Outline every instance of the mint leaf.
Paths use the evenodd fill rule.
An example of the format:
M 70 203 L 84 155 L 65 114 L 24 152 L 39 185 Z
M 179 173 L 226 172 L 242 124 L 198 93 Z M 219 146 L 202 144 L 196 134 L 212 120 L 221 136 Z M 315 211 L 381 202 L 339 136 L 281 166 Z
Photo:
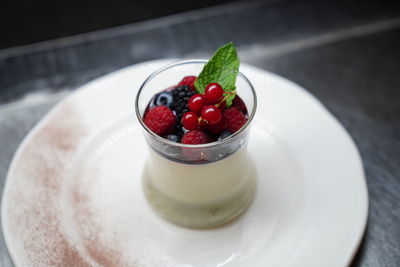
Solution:
M 195 82 L 195 88 L 197 93 L 203 94 L 207 85 L 210 83 L 217 83 L 221 85 L 225 92 L 226 97 L 226 101 L 227 107 L 230 107 L 234 98 L 236 94 L 235 90 L 236 90 L 235 84 L 237 75 L 238 75 L 239 71 L 240 60 L 239 60 L 236 49 L 232 42 L 231 42 L 223 46 L 218 49 L 213 56 L 204 67 L 202 71 L 197 78 Z

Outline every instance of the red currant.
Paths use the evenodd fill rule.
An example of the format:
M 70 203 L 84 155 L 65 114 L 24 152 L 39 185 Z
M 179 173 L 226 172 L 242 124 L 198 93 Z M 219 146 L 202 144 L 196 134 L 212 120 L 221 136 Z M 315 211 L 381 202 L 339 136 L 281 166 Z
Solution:
M 220 121 L 222 117 L 222 113 L 221 112 L 217 107 L 213 106 L 209 105 L 211 106 L 205 106 L 202 111 L 202 118 L 207 121 L 211 124 L 215 124 L 219 122 Z
M 224 94 L 223 88 L 217 83 L 211 83 L 207 85 L 205 89 L 205 97 L 208 104 L 215 104 L 219 102 L 223 97 L 223 92 Z
M 199 94 L 195 94 L 189 99 L 188 104 L 189 109 L 194 112 L 198 114 L 200 114 L 205 104 L 205 99 L 203 95 Z
M 197 115 L 193 112 L 189 111 L 190 112 L 187 112 L 183 115 L 182 120 L 183 127 L 188 130 L 197 130 L 198 126 L 198 121 L 199 119 Z
M 197 77 L 195 76 L 188 76 L 184 77 L 179 83 L 178 86 L 186 85 L 190 86 L 193 91 L 194 91 L 194 83 Z

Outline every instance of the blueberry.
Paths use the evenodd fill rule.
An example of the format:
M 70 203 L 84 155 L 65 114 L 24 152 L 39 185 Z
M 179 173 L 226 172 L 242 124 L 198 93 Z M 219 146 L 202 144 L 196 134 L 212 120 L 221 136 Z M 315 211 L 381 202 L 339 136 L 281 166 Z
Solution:
M 179 136 L 181 138 L 184 134 L 185 133 L 183 129 L 184 129 L 183 127 L 179 126 L 179 123 L 177 127 L 176 126 L 175 134 Z
M 183 126 L 182 129 L 183 134 L 185 134 L 190 131 L 185 128 Z
M 157 106 L 155 100 L 157 98 L 158 94 L 154 96 L 150 101 L 148 108 L 151 109 Z
M 224 139 L 228 137 L 232 134 L 230 131 L 226 130 L 224 131 L 219 135 L 218 140 L 220 140 Z
M 170 141 L 179 143 L 181 138 L 177 135 L 173 134 L 171 134 L 164 137 Z
M 166 106 L 170 108 L 172 107 L 173 103 L 173 98 L 171 93 L 169 92 L 160 92 L 155 98 L 155 104 L 158 106 Z

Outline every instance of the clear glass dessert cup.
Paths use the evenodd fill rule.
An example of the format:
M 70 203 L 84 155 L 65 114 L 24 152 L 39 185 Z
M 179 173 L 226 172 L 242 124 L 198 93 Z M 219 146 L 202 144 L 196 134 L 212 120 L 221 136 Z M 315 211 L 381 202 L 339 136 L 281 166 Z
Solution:
M 150 101 L 154 95 L 176 84 L 185 76 L 198 75 L 208 60 L 186 60 L 170 64 L 150 75 L 141 86 L 136 97 L 135 109 L 137 117 L 143 128 L 144 135 L 149 147 L 149 156 L 143 172 L 143 188 L 148 201 L 157 213 L 170 222 L 186 227 L 199 228 L 211 227 L 226 223 L 241 214 L 249 205 L 253 198 L 256 183 L 254 166 L 246 147 L 251 123 L 256 111 L 257 101 L 256 95 L 253 87 L 249 80 L 241 73 L 238 74 L 236 82 L 236 91 L 246 105 L 248 112 L 248 119 L 245 125 L 239 130 L 225 139 L 205 144 L 195 145 L 189 145 L 170 141 L 152 132 L 143 122 L 143 116 Z

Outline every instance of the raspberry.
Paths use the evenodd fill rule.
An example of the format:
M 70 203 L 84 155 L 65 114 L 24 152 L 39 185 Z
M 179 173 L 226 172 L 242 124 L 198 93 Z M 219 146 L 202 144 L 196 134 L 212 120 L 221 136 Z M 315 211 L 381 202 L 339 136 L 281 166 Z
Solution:
M 236 95 L 232 102 L 232 107 L 235 107 L 236 108 L 245 114 L 247 113 L 247 109 L 245 104 L 241 98 Z
M 223 116 L 220 121 L 216 124 L 207 124 L 207 128 L 209 132 L 215 135 L 217 135 L 221 134 L 225 129 L 226 131 L 227 125 L 226 121 Z
M 173 133 L 175 129 L 176 125 L 176 118 L 172 111 L 167 107 L 165 106 L 158 106 L 151 109 L 145 114 L 144 121 L 145 125 L 151 130 L 155 133 L 161 136 L 167 135 Z
M 179 83 L 178 86 L 186 85 L 190 86 L 193 91 L 194 91 L 194 83 L 197 77 L 195 76 L 188 76 L 184 77 Z
M 212 140 L 208 135 L 203 132 L 195 130 L 191 131 L 190 131 L 183 136 L 181 142 L 184 144 L 203 144 L 211 142 Z
M 245 116 L 241 111 L 234 107 L 231 107 L 223 112 L 223 116 L 227 123 L 227 127 L 229 131 L 233 133 L 237 131 L 245 124 L 247 120 Z

